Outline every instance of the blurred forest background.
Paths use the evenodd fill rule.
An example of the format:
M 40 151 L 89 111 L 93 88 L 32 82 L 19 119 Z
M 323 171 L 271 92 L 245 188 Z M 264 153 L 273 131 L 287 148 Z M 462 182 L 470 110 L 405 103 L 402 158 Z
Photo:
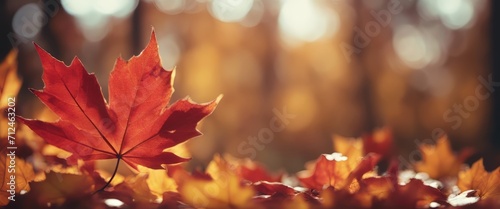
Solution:
M 153 26 L 157 36 L 163 65 L 166 69 L 177 68 L 173 101 L 189 95 L 197 102 L 207 102 L 224 93 L 224 97 L 215 112 L 198 127 L 205 134 L 187 143 L 193 158 L 192 165 L 205 165 L 215 153 L 230 153 L 237 157 L 250 157 L 239 149 L 249 147 L 249 137 L 257 137 L 262 130 L 270 127 L 270 122 L 277 111 L 295 115 L 282 131 L 273 133 L 272 141 L 256 152 L 256 160 L 263 162 L 271 169 L 284 168 L 292 172 L 302 170 L 304 162 L 314 159 L 321 153 L 332 153 L 332 134 L 357 137 L 381 127 L 390 127 L 394 133 L 394 139 L 398 152 L 404 156 L 416 148 L 416 143 L 428 141 L 437 130 L 445 130 L 456 148 L 470 146 L 486 152 L 492 143 L 490 139 L 492 107 L 490 100 L 478 98 L 478 87 L 482 96 L 489 92 L 478 77 L 488 80 L 491 71 L 490 52 L 490 1 L 482 0 L 275 0 L 74 0 L 2 0 L 1 5 L 1 58 L 13 47 L 19 48 L 19 73 L 24 82 L 17 102 L 19 115 L 36 118 L 44 106 L 27 88 L 42 89 L 42 67 L 33 46 L 32 40 L 68 65 L 75 55 L 82 60 L 87 70 L 96 74 L 107 98 L 107 79 L 118 55 L 126 59 L 138 54 L 146 46 Z

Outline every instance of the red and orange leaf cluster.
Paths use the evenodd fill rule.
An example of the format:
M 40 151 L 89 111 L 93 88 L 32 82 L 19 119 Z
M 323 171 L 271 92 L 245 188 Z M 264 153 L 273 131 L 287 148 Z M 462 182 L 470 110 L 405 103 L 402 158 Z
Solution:
M 400 170 L 393 148 L 391 131 L 386 128 L 377 130 L 358 139 L 334 136 L 332 154 L 322 154 L 314 161 L 306 164 L 304 170 L 294 174 L 269 172 L 263 165 L 248 159 L 237 159 L 228 155 L 215 155 L 206 169 L 189 171 L 177 163 L 186 161 L 189 154 L 179 154 L 185 141 L 200 134 L 196 128 L 198 122 L 214 110 L 220 98 L 205 104 L 196 104 L 185 98 L 168 105 L 173 91 L 173 79 L 175 71 L 164 70 L 161 65 L 156 39 L 153 33 L 149 44 L 141 54 L 126 61 L 118 58 L 109 80 L 109 101 L 105 100 L 100 86 L 95 76 L 87 72 L 77 57 L 68 67 L 36 45 L 44 70 L 43 80 L 45 84 L 44 90 L 33 90 L 34 94 L 60 118 L 55 123 L 17 117 L 38 135 L 29 134 L 27 129 L 21 129 L 22 140 L 31 140 L 39 136 L 48 143 L 31 151 L 41 158 L 41 166 L 38 158 L 17 159 L 15 201 L 6 201 L 10 193 L 6 193 L 5 181 L 9 181 L 7 156 L 5 149 L 0 156 L 0 168 L 3 180 L 0 204 L 12 208 L 212 208 L 295 208 L 299 209 L 318 208 L 350 208 L 359 209 L 382 208 L 500 208 L 500 167 L 490 173 L 486 171 L 481 160 L 464 170 L 464 160 L 471 152 L 453 153 L 446 137 L 439 139 L 435 145 L 420 145 L 423 160 L 413 165 L 414 169 Z M 3 99 L 8 88 L 8 94 L 16 94 L 19 81 L 12 78 L 13 84 L 3 80 L 0 84 Z M 96 164 L 104 159 L 116 159 L 114 172 L 104 171 Z M 1 65 L 0 74 L 11 74 L 13 62 L 11 57 Z M 127 174 L 117 173 L 119 161 L 123 161 L 133 169 Z M 457 182 L 456 186 L 449 182 Z

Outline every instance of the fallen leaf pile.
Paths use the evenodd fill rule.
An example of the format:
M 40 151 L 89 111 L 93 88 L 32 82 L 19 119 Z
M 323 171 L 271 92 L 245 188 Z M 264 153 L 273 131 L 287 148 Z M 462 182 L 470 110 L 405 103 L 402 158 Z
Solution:
M 422 160 L 404 168 L 393 150 L 391 130 L 384 128 L 358 138 L 333 137 L 332 153 L 320 154 L 315 161 L 307 163 L 302 171 L 292 174 L 283 172 L 273 173 L 257 162 L 247 159 L 240 159 L 227 155 L 215 155 L 206 168 L 189 171 L 179 163 L 189 160 L 189 154 L 182 154 L 185 141 L 201 134 L 196 127 L 201 120 L 213 112 L 221 97 L 209 103 L 197 104 L 186 98 L 169 105 L 175 71 L 169 71 L 162 68 L 154 31 L 149 44 L 141 54 L 128 60 L 118 59 L 109 79 L 109 100 L 105 99 L 95 76 L 87 72 L 77 57 L 69 66 L 54 58 L 40 47 L 36 46 L 44 69 L 43 80 L 45 84 L 44 90 L 31 90 L 59 119 L 53 122 L 17 117 L 19 142 L 25 141 L 28 152 L 21 152 L 16 160 L 15 189 L 9 193 L 10 180 L 8 149 L 1 149 L 0 164 L 2 187 L 0 205 L 10 208 L 240 208 L 335 208 L 344 209 L 395 208 L 500 208 L 500 167 L 488 173 L 479 159 L 469 169 L 463 162 L 472 153 L 467 150 L 456 154 L 452 150 L 445 135 L 433 144 L 420 144 Z M 1 100 L 3 106 L 5 97 L 16 95 L 21 81 L 16 77 L 15 51 L 1 64 L 0 74 L 9 79 L 0 80 Z M 121 160 L 129 166 L 131 173 L 125 174 L 118 172 Z M 103 169 L 97 163 L 112 159 L 111 171 Z M 5 114 L 1 115 L 0 121 L 7 124 Z M 43 143 L 33 143 L 41 136 Z M 15 201 L 9 201 L 9 196 L 15 196 Z M 1 131 L 3 139 L 7 135 Z

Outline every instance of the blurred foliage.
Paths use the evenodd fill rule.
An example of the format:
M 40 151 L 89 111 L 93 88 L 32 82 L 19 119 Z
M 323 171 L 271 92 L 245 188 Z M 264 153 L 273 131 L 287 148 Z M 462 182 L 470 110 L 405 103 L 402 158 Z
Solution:
M 469 146 L 482 150 L 486 148 L 487 118 L 491 108 L 488 100 L 469 101 L 469 96 L 475 96 L 480 77 L 488 78 L 488 1 L 456 1 L 435 2 L 430 0 L 408 1 L 387 0 L 367 1 L 323 0 L 308 1 L 218 0 L 205 1 L 187 0 L 127 0 L 118 4 L 89 1 L 36 1 L 24 0 L 4 2 L 14 35 L 25 27 L 33 27 L 37 33 L 32 37 L 24 37 L 24 42 L 16 42 L 20 52 L 19 72 L 24 80 L 18 103 L 20 113 L 29 117 L 39 114 L 41 105 L 26 88 L 42 88 L 40 63 L 30 41 L 35 41 L 68 64 L 75 55 L 80 57 L 88 70 L 97 74 L 101 85 L 105 86 L 116 57 L 120 55 L 125 59 L 138 54 L 147 41 L 152 25 L 156 28 L 162 61 L 165 68 L 177 67 L 177 85 L 174 100 L 188 94 L 196 101 L 208 101 L 221 93 L 225 95 L 219 112 L 204 122 L 201 128 L 205 135 L 194 140 L 187 145 L 193 156 L 193 166 L 206 165 L 215 152 L 227 152 L 239 157 L 250 157 L 238 150 L 241 144 L 259 136 L 263 129 L 268 129 L 276 110 L 284 110 L 295 115 L 282 131 L 272 133 L 272 142 L 264 144 L 265 148 L 260 151 L 257 146 L 244 145 L 248 149 L 256 149 L 256 159 L 275 169 L 283 167 L 295 172 L 307 161 L 326 151 L 332 134 L 357 137 L 379 127 L 388 126 L 392 128 L 396 150 L 405 156 L 416 148 L 417 143 L 436 139 L 446 131 L 455 148 Z M 47 19 L 41 24 L 32 24 L 34 11 L 25 9 L 28 4 L 39 8 Z M 15 22 L 25 16 L 28 23 Z M 463 108 L 475 105 L 471 110 Z

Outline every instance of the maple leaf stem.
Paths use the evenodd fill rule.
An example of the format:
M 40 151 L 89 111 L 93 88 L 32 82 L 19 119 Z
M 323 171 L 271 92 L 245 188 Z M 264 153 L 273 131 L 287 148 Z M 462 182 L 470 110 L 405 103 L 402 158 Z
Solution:
M 92 195 L 93 195 L 99 192 L 104 191 L 105 188 L 108 187 L 116 175 L 118 170 L 119 165 L 121 158 L 121 156 L 117 156 L 117 162 L 112 175 L 111 177 L 103 187 L 98 190 L 95 191 Z

